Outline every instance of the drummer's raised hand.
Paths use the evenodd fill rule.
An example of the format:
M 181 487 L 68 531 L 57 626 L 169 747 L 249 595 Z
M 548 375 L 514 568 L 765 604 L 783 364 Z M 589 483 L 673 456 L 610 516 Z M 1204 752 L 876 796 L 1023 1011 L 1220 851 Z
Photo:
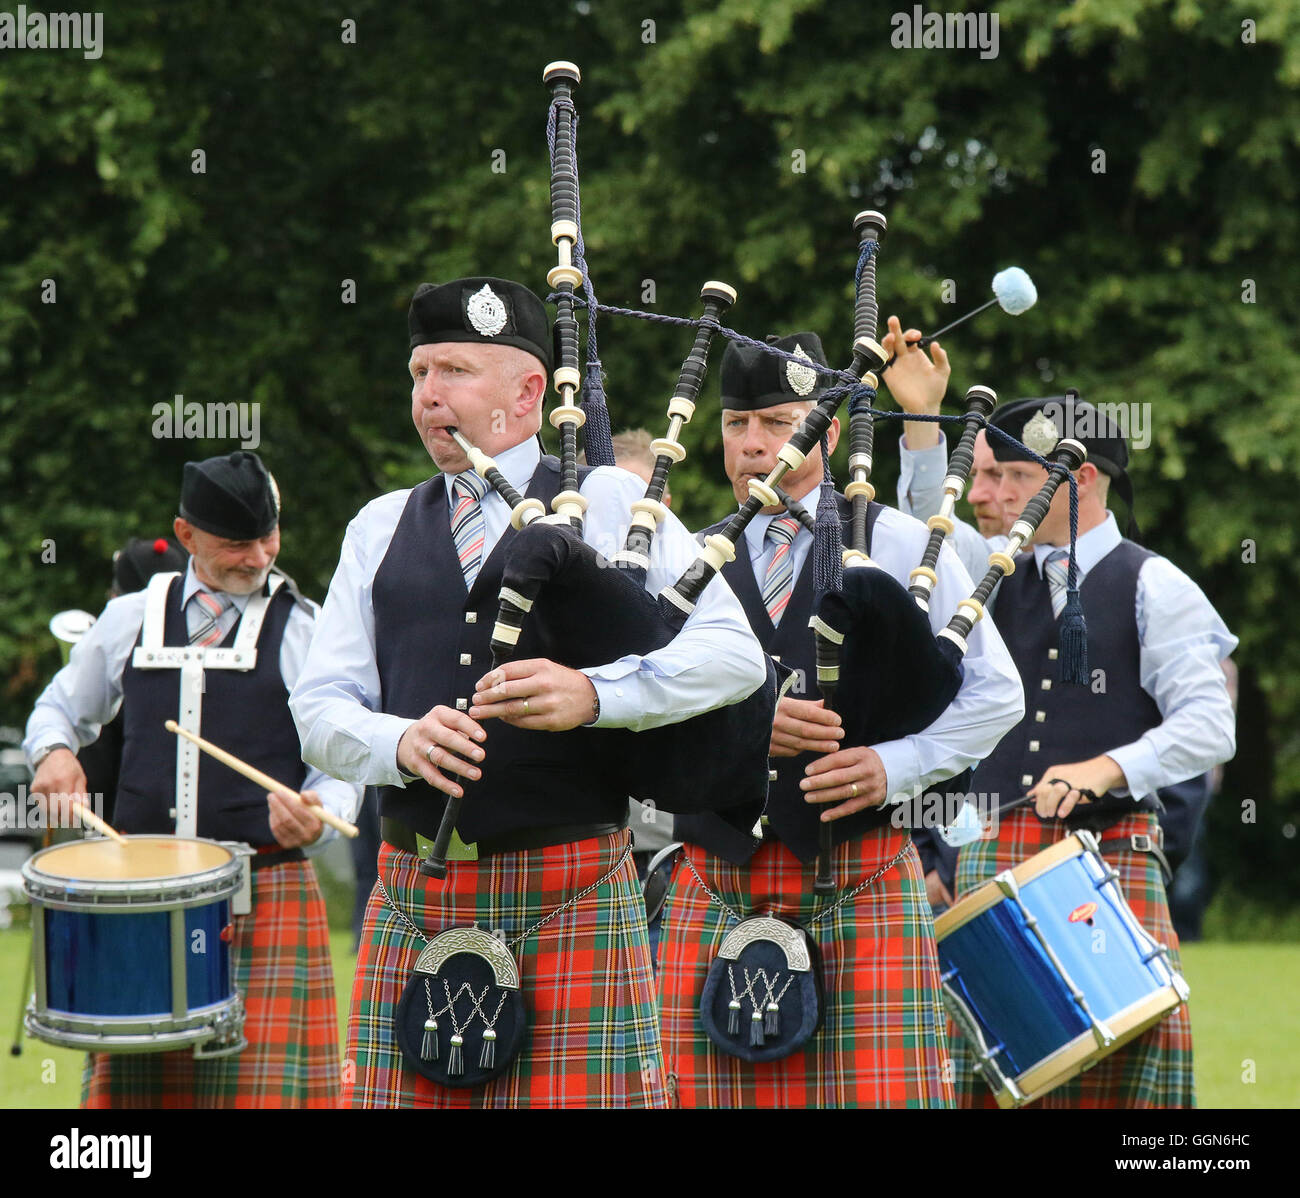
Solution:
M 398 767 L 411 777 L 421 777 L 436 789 L 453 797 L 459 797 L 463 792 L 454 775 L 476 781 L 482 774 L 477 764 L 483 761 L 485 752 L 481 745 L 487 734 L 483 727 L 467 714 L 445 706 L 436 706 L 420 719 L 409 725 L 398 742 L 396 755 Z
M 911 329 L 904 332 L 897 316 L 889 316 L 888 331 L 882 342 L 882 347 L 893 360 L 881 378 L 900 407 L 907 413 L 937 415 L 946 390 L 951 368 L 945 352 L 938 342 L 931 343 L 929 355 L 916 343 L 922 336 L 919 330 Z M 909 450 L 922 450 L 938 445 L 940 425 L 936 422 L 904 422 L 904 440 Z
M 42 796 L 38 801 L 45 812 L 49 826 L 57 828 L 74 828 L 80 826 L 70 811 L 74 799 L 89 801 L 86 776 L 76 755 L 68 748 L 56 748 L 41 761 L 28 792 L 33 796 Z
M 283 848 L 292 848 L 312 844 L 319 837 L 324 826 L 322 822 L 309 808 L 322 806 L 320 796 L 314 791 L 308 790 L 301 792 L 304 803 L 300 804 L 292 798 L 286 798 L 274 792 L 267 792 L 271 833 Z
M 1082 791 L 1089 791 L 1098 798 L 1111 790 L 1127 787 L 1126 775 L 1116 761 L 1105 754 L 1082 762 L 1055 765 L 1046 770 L 1037 783 L 1027 794 L 1034 799 L 1037 813 L 1043 819 L 1056 818 L 1065 819 L 1080 801 L 1088 801 Z

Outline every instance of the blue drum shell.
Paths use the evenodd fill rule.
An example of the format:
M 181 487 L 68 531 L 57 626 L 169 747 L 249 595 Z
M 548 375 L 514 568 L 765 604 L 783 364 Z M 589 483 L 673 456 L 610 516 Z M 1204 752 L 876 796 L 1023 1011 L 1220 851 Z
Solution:
M 120 911 L 91 912 L 48 909 L 44 913 L 47 1005 L 50 1010 L 93 1016 L 170 1015 L 172 1011 L 171 912 L 163 911 L 135 913 Z M 228 946 L 220 936 L 231 921 L 228 899 L 184 910 L 188 1009 L 196 1010 L 234 997 Z

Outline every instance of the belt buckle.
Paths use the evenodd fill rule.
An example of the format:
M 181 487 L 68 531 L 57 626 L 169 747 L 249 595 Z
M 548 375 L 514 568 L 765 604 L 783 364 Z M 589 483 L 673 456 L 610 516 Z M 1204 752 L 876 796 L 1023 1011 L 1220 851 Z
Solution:
M 446 856 L 447 861 L 477 861 L 479 856 L 476 842 L 468 844 L 462 840 L 457 830 L 453 830 Z M 422 860 L 426 860 L 429 856 L 434 844 L 433 840 L 425 837 L 417 832 L 415 836 L 417 856 Z
M 1151 836 L 1146 833 L 1136 833 L 1131 835 L 1131 843 L 1133 851 L 1144 853 L 1148 853 L 1152 852 L 1153 846 L 1153 841 Z

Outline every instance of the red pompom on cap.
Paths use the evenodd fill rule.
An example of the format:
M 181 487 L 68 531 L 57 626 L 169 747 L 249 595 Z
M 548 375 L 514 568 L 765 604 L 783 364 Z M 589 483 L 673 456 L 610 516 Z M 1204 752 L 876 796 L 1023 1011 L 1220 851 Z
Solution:
M 165 538 L 159 538 L 154 541 L 152 548 L 156 555 L 163 555 L 168 551 L 169 547 L 168 543 Z

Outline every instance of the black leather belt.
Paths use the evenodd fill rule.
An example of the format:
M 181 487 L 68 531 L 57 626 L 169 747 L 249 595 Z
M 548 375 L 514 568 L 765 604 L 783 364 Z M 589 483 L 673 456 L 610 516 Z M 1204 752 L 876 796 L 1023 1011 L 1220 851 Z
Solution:
M 618 833 L 628 827 L 625 820 L 612 822 L 549 826 L 542 828 L 524 829 L 497 837 L 483 838 L 476 842 L 479 857 L 531 850 Z M 382 840 L 394 848 L 414 854 L 418 852 L 414 830 L 389 817 L 380 817 L 380 832 Z
M 249 858 L 250 868 L 255 871 L 290 862 L 300 862 L 306 860 L 306 856 L 302 848 L 296 847 L 267 852 L 254 852 Z

